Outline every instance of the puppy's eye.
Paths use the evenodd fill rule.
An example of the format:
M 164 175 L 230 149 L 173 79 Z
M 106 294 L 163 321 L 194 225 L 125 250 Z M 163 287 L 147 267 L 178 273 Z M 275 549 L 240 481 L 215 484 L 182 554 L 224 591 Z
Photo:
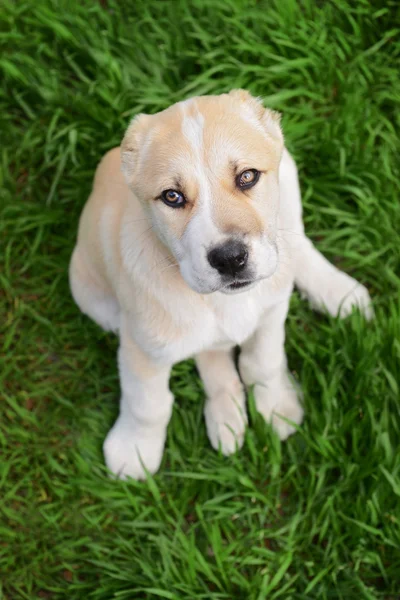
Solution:
M 161 197 L 162 201 L 167 205 L 175 208 L 182 207 L 186 204 L 186 199 L 182 193 L 172 189 L 162 191 Z
M 260 176 L 260 172 L 255 169 L 247 169 L 241 173 L 237 176 L 236 181 L 237 186 L 241 189 L 246 189 L 250 188 L 256 184 Z

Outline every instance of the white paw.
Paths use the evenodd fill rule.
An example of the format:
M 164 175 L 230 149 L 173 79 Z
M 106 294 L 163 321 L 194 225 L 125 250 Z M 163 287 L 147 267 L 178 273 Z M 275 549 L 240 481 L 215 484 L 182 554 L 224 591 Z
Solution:
M 245 431 L 248 422 L 247 417 L 245 401 L 245 395 L 241 384 L 234 393 L 224 390 L 218 395 L 206 400 L 204 412 L 207 431 L 210 442 L 213 448 L 217 450 L 221 448 L 222 453 L 227 456 L 233 453 L 243 445 Z
M 283 383 L 264 386 L 257 384 L 254 389 L 255 400 L 257 411 L 263 416 L 267 423 L 271 424 L 281 440 L 284 440 L 297 430 L 295 426 L 287 422 L 285 418 L 297 425 L 301 424 L 304 412 L 295 389 L 289 378 L 285 377 Z
M 120 415 L 112 429 L 108 433 L 103 446 L 103 450 L 107 467 L 120 479 L 125 479 L 129 477 L 136 479 L 146 479 L 146 474 L 145 467 L 149 473 L 154 474 L 159 468 L 163 454 L 165 439 L 165 432 L 160 432 L 158 428 L 153 433 L 149 430 L 140 432 L 135 424 Z
M 365 317 L 368 320 L 372 319 L 374 315 L 370 296 L 367 288 L 355 280 L 351 278 L 351 284 L 342 287 L 347 287 L 346 293 L 339 299 L 339 304 L 338 309 L 335 314 L 339 314 L 343 318 L 351 314 L 353 307 L 358 307 L 360 311 Z M 343 293 L 344 289 L 340 291 Z
M 325 306 L 327 311 L 333 316 L 340 315 L 343 319 L 350 314 L 355 306 L 369 321 L 373 316 L 373 310 L 369 293 L 365 286 L 361 284 L 356 280 L 345 273 L 335 270 L 326 289 L 321 291 L 321 303 Z

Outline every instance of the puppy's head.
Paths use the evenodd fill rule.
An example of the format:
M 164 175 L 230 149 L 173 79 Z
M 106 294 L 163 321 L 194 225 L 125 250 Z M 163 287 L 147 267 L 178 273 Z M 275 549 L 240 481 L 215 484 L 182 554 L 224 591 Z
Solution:
M 202 294 L 214 292 L 233 293 L 245 290 L 261 279 L 271 276 L 277 268 L 278 258 L 276 241 L 279 197 L 278 172 L 283 145 L 283 138 L 277 114 L 263 107 L 259 101 L 243 90 L 236 90 L 228 94 L 199 97 L 178 103 L 155 115 L 140 115 L 130 124 L 122 144 L 122 156 L 123 170 L 128 184 L 148 212 L 158 236 L 177 260 L 182 275 L 192 289 Z

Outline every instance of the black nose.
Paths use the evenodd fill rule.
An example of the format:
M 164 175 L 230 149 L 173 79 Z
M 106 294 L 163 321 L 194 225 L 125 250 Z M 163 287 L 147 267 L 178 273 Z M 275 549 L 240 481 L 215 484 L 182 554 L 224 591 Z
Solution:
M 246 267 L 248 258 L 248 252 L 246 247 L 242 242 L 235 240 L 229 240 L 221 245 L 212 249 L 208 254 L 208 260 L 211 266 L 217 270 L 222 275 L 228 275 L 235 276 Z

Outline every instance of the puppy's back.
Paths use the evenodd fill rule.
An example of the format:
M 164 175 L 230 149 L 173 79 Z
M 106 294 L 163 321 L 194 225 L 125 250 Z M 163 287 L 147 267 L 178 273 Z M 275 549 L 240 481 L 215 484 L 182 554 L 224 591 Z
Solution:
M 120 147 L 115 147 L 107 152 L 103 157 L 97 167 L 94 177 L 93 188 L 100 186 L 116 185 L 121 185 L 125 188 L 127 186 L 121 170 L 121 154 Z
M 101 160 L 95 173 L 92 191 L 83 209 L 79 224 L 77 250 L 82 261 L 95 278 L 105 287 L 113 287 L 110 277 L 110 273 L 117 273 L 120 265 L 119 235 L 121 220 L 130 192 L 121 170 L 120 148 L 116 147 L 109 151 Z

